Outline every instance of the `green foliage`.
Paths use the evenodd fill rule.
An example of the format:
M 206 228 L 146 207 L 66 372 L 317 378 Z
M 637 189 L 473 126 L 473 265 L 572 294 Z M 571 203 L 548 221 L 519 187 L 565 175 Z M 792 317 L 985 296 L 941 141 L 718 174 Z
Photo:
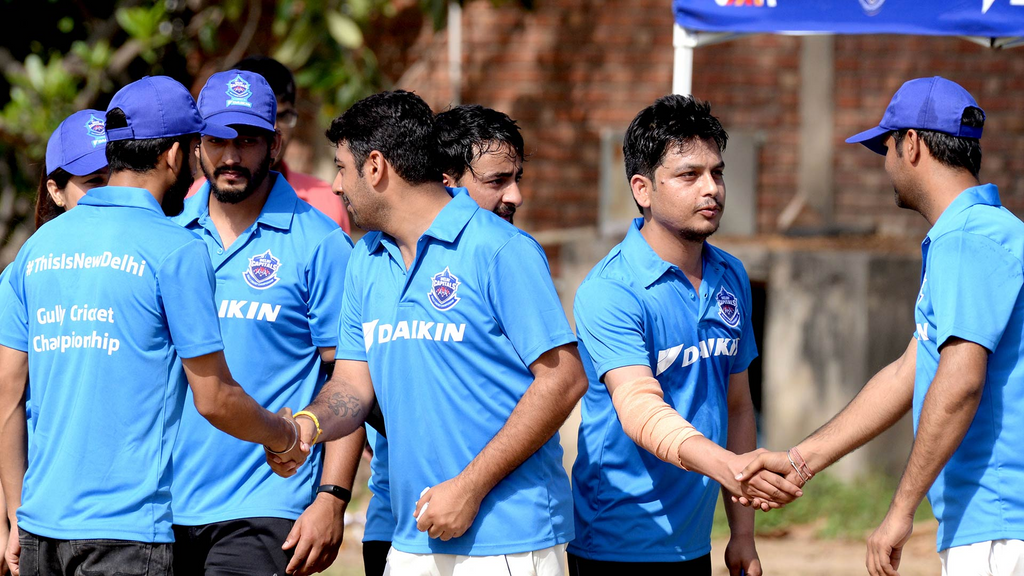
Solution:
M 197 75 L 208 73 L 210 64 L 225 66 L 250 53 L 270 54 L 296 71 L 296 81 L 312 100 L 321 104 L 319 123 L 324 124 L 361 98 L 387 87 L 373 50 L 366 44 L 366 34 L 399 12 L 393 0 L 116 0 L 112 2 L 81 2 L 77 0 L 49 0 L 42 2 L 3 0 L 4 5 L 18 4 L 19 32 L 0 49 L 0 195 L 30 195 L 51 131 L 70 113 L 85 108 L 104 108 L 117 88 L 144 75 L 168 74 L 189 86 Z M 445 25 L 449 0 L 417 0 L 420 9 L 438 30 Z M 9 225 L 22 220 L 26 214 L 0 213 L 0 236 L 11 234 Z M 496 3 L 517 3 L 530 8 L 533 0 L 491 0 Z
M 764 513 L 759 511 L 756 516 L 756 534 L 769 536 L 783 533 L 793 526 L 814 524 L 818 527 L 816 535 L 821 538 L 863 538 L 881 523 L 887 511 L 897 484 L 894 478 L 879 475 L 864 477 L 852 483 L 843 482 L 827 473 L 816 476 L 804 490 L 804 496 L 783 508 Z M 723 503 L 719 497 L 712 533 L 713 537 L 728 537 L 729 529 Z M 933 517 L 926 499 L 915 516 L 915 521 L 923 521 Z

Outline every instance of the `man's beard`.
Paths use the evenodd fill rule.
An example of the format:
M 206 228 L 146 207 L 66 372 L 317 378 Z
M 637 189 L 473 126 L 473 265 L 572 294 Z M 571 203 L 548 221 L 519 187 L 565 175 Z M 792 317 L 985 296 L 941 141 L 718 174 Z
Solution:
M 227 167 L 223 166 L 216 168 L 211 176 L 205 161 L 201 159 L 200 165 L 210 185 L 211 192 L 219 202 L 227 204 L 237 204 L 250 197 L 263 183 L 268 176 L 272 159 L 268 153 L 257 168 L 255 173 L 251 173 L 248 169 L 240 166 Z M 218 188 L 216 184 L 216 177 L 226 171 L 237 172 L 246 178 L 246 186 L 240 190 L 226 190 Z
M 697 243 L 702 243 L 716 231 L 717 231 L 717 226 L 715 229 L 709 232 L 705 232 L 692 229 L 681 229 L 678 233 L 679 237 L 687 241 Z
M 511 225 L 513 222 L 513 218 L 516 211 L 516 206 L 513 204 L 504 202 L 500 202 L 493 212 L 500 217 L 507 220 Z
M 703 243 L 705 240 L 716 232 L 720 224 L 720 220 L 709 230 L 705 229 L 685 228 L 678 230 L 678 236 L 684 240 L 691 242 Z M 697 211 L 708 208 L 717 208 L 722 211 L 724 208 L 717 200 L 710 203 L 706 203 L 697 207 Z
M 188 193 L 190 188 L 194 182 L 194 178 L 188 162 L 183 162 L 182 166 L 175 181 L 169 189 L 165 192 L 161 204 L 164 214 L 169 217 L 179 215 L 182 211 L 184 207 L 184 200 Z

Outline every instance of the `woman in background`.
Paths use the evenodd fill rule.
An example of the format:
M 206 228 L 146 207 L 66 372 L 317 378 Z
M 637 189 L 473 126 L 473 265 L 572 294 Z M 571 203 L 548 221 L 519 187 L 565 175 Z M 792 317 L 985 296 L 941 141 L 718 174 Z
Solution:
M 107 163 L 105 153 L 106 138 L 104 124 L 105 112 L 88 109 L 74 113 L 62 122 L 50 137 L 47 145 L 45 171 L 40 180 L 35 211 L 35 222 L 37 228 L 75 206 L 90 189 L 106 185 L 107 179 Z

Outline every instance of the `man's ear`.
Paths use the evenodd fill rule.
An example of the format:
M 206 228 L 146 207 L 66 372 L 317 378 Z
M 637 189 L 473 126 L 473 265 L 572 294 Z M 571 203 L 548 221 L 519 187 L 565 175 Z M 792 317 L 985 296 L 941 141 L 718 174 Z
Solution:
M 913 129 L 907 131 L 902 144 L 903 155 L 910 164 L 916 165 L 920 160 L 923 153 L 922 146 L 924 146 L 920 133 Z
M 635 173 L 630 180 L 630 186 L 635 202 L 643 209 L 649 209 L 651 206 L 651 193 L 654 187 L 653 183 L 649 178 Z
M 280 131 L 275 129 L 273 139 L 271 143 L 270 152 L 271 163 L 273 164 L 281 153 L 283 144 L 283 139 Z
M 363 177 L 368 180 L 370 186 L 376 188 L 386 176 L 385 172 L 390 168 L 386 160 L 381 152 L 377 150 L 372 150 L 368 156 L 363 166 Z
M 443 185 L 450 188 L 453 188 L 458 186 L 457 180 L 452 176 L 448 174 L 443 174 L 442 179 Z

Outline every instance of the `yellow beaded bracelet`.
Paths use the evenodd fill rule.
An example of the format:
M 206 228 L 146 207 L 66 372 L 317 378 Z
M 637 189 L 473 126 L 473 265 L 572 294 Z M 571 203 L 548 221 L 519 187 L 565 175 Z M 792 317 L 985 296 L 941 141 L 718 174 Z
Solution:
M 292 416 L 296 419 L 301 416 L 304 416 L 310 419 L 314 424 L 316 429 L 316 433 L 311 442 L 311 445 L 316 443 L 322 432 L 319 421 L 316 415 L 311 412 L 307 410 L 297 412 Z

